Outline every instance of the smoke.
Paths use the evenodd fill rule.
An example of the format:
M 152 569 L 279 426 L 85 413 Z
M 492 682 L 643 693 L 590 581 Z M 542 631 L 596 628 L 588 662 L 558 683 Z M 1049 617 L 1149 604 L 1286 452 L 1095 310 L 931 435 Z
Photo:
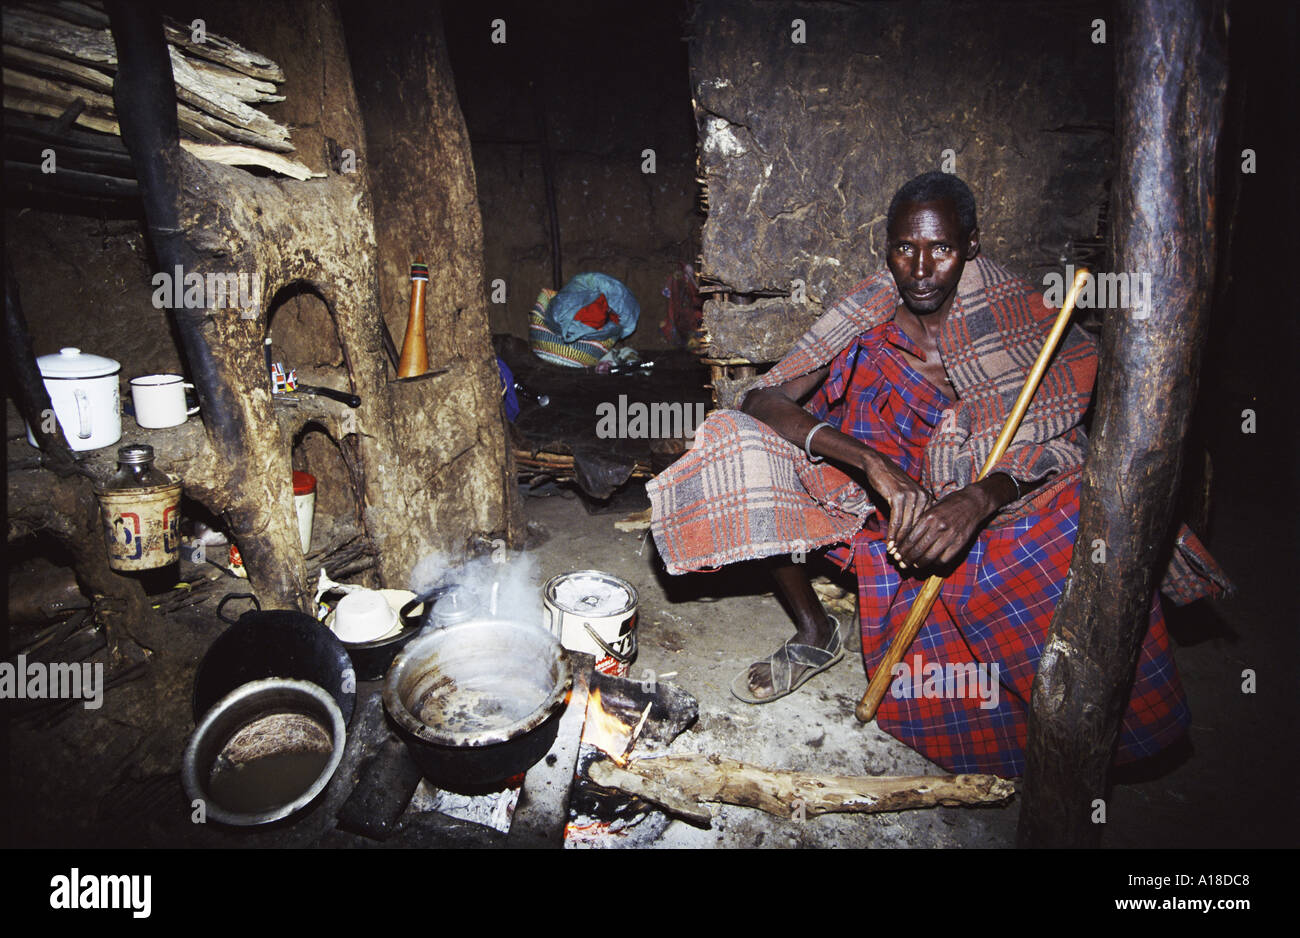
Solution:
M 480 615 L 491 615 L 494 599 L 496 617 L 543 625 L 541 590 L 536 560 L 525 553 L 508 551 L 502 545 L 489 554 L 472 558 L 463 563 L 456 563 L 447 555 L 435 553 L 420 559 L 412 573 L 410 589 L 419 594 L 437 587 L 461 585 L 478 601 Z

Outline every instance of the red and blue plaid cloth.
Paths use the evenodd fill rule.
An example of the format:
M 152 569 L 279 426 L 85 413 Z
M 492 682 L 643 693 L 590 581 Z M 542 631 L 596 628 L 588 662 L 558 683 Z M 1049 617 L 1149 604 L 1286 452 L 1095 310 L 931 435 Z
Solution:
M 920 697 L 888 693 L 878 713 L 879 725 L 952 771 L 1022 772 L 1029 696 L 1050 620 L 1065 582 L 1078 528 L 1080 475 L 1086 441 L 1080 422 L 1090 397 L 1097 364 L 1095 344 L 1078 329 L 1071 329 L 997 471 L 1045 484 L 1000 512 L 987 526 L 960 567 L 946 579 L 938 602 L 904 662 L 919 672 Z M 969 484 L 985 460 L 1050 326 L 1052 314 L 1029 284 L 982 256 L 967 265 L 939 342 L 944 363 L 959 400 L 950 403 L 893 349 L 895 345 L 923 357 L 892 320 L 900 298 L 887 270 L 872 277 L 826 311 L 799 342 L 756 386 L 777 386 L 832 362 L 830 374 L 807 407 L 883 452 L 938 498 Z M 830 462 L 811 463 L 801 447 L 745 413 L 725 409 L 712 414 L 696 432 L 693 449 L 647 484 L 655 542 L 669 574 L 710 569 L 734 562 L 835 545 L 829 556 L 857 571 L 862 611 L 864 657 L 869 671 L 876 667 L 923 583 L 901 577 L 884 554 L 880 520 L 865 489 Z M 1153 597 L 1151 619 L 1121 730 L 1120 761 L 1154 753 L 1181 735 L 1188 722 L 1187 708 L 1172 664 L 1159 598 Z M 1190 530 L 1182 527 L 1160 589 L 1177 604 L 1229 591 L 1230 583 Z M 986 709 L 980 696 L 926 696 L 925 672 L 938 663 L 949 669 L 998 667 L 998 704 Z
M 973 482 L 992 450 L 1056 316 L 1031 284 L 981 254 L 965 265 L 950 312 L 937 335 L 942 362 L 959 399 L 950 404 L 951 417 L 931 434 L 918 481 L 938 499 Z M 1097 368 L 1096 344 L 1079 326 L 1070 327 L 1063 338 L 1010 445 L 994 471 L 1003 471 L 1021 481 L 1035 481 L 1079 470 L 1084 462 L 1086 439 L 1081 422 L 1090 400 Z M 893 319 L 901 300 L 892 274 L 886 268 L 860 284 L 821 315 L 784 358 L 756 381 L 755 387 L 775 387 L 827 364 L 859 335 Z M 1014 517 L 1023 500 L 1004 508 L 998 520 Z
M 898 672 L 877 713 L 877 725 L 948 770 L 1015 776 L 1023 773 L 1030 693 L 1054 610 L 1065 583 L 1078 528 L 1079 486 L 1077 482 L 1035 495 L 1030 511 L 1011 523 L 984 529 L 961 565 L 946 578 L 934 608 L 903 660 L 908 670 Z M 829 376 L 807 406 L 820 418 L 867 442 L 916 479 L 920 476 L 927 442 L 953 404 L 905 361 L 894 346 L 923 356 L 892 321 L 861 335 L 833 361 Z M 1118 761 L 1129 761 L 1161 750 L 1185 732 L 1190 716 L 1174 665 L 1159 599 L 1153 597 L 1150 628 L 1143 645 L 1129 705 L 1122 723 Z M 829 552 L 841 566 L 851 563 L 858 577 L 863 656 L 869 674 L 874 674 L 925 581 L 901 575 L 885 553 L 883 520 L 873 514 L 848 543 Z
M 719 410 L 696 430 L 693 449 L 646 485 L 652 508 L 652 531 L 668 573 L 677 574 L 847 541 L 873 509 L 863 488 L 830 463 L 811 463 L 803 451 L 757 420 L 736 410 Z M 959 399 L 949 405 L 949 415 L 930 435 L 919 470 L 919 483 L 938 498 L 972 482 L 995 443 L 1054 317 L 1030 284 L 981 255 L 965 266 L 953 307 L 939 338 L 944 365 Z M 1071 327 L 1043 379 L 1011 445 L 996 468 L 1023 482 L 1047 480 L 1037 491 L 1007 506 L 990 523 L 990 528 L 1012 523 L 1054 494 L 1078 484 L 1087 440 L 1080 422 L 1090 399 L 1097 366 L 1096 344 L 1077 327 Z M 827 310 L 776 366 L 759 378 L 755 388 L 782 384 L 827 364 L 862 335 L 892 320 L 900 298 L 888 269 L 868 279 Z M 1179 531 L 1160 590 L 1177 605 L 1230 592 L 1231 582 L 1185 525 Z

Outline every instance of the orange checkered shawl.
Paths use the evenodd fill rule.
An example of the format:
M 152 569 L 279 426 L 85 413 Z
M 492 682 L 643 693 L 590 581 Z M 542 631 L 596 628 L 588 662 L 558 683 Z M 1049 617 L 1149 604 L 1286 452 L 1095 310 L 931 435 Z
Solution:
M 676 574 L 751 558 L 845 541 L 872 509 L 860 488 L 830 464 L 811 465 L 803 453 L 756 420 L 723 410 L 712 415 L 696 436 L 699 445 L 646 486 L 652 502 L 652 529 L 668 572 Z M 950 315 L 938 339 L 946 370 L 959 399 L 928 442 L 919 482 L 938 499 L 972 482 L 984 464 L 1056 317 L 1028 282 L 980 256 L 965 266 Z M 1081 424 L 1098 370 L 1095 341 L 1076 325 L 1067 332 L 1010 446 L 995 468 L 1022 482 L 1049 481 L 1002 511 L 990 524 L 996 527 L 1028 516 L 1067 486 L 1079 483 L 1087 439 Z M 901 299 L 888 269 L 869 278 L 824 313 L 778 364 L 760 378 L 755 387 L 777 386 L 826 365 L 857 336 L 891 319 Z M 1189 528 L 1181 526 L 1161 590 L 1178 604 L 1231 591 L 1231 583 Z M 740 437 L 725 433 L 712 443 L 713 429 L 736 423 Z M 759 516 L 773 515 L 774 522 L 758 522 Z
M 991 450 L 1055 319 L 1056 311 L 1044 306 L 1041 295 L 1027 282 L 989 259 L 980 256 L 965 265 L 950 315 L 939 336 L 939 345 L 949 377 L 960 400 L 929 441 L 920 483 L 938 499 L 973 482 Z M 1085 458 L 1086 436 L 1080 424 L 1089 402 L 1098 364 L 1094 339 L 1075 325 L 1066 334 L 1008 450 L 995 468 L 1024 483 L 1055 476 L 1053 488 L 1078 474 Z M 778 364 L 760 378 L 755 387 L 777 386 L 812 371 L 831 361 L 854 337 L 893 318 L 901 299 L 890 271 L 883 270 L 862 283 L 823 314 Z M 999 525 L 1018 517 L 1025 505 L 1016 502 L 997 518 Z

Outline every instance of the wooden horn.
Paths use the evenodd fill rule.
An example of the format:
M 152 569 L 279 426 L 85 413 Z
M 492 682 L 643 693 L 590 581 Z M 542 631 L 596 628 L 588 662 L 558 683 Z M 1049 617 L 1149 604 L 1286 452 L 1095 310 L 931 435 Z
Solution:
M 407 378 L 423 375 L 428 369 L 425 333 L 425 286 L 430 275 L 421 255 L 412 265 L 410 274 L 411 282 L 411 297 L 407 329 L 399 362 L 397 368 L 397 378 Z

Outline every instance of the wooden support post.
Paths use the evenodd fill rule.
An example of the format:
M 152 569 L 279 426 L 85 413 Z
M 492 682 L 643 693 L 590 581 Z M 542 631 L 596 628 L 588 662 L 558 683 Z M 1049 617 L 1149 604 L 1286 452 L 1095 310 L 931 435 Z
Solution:
M 538 121 L 538 139 L 548 215 L 548 228 L 551 252 L 552 274 L 552 289 L 558 292 L 564 285 L 562 274 L 562 249 L 558 216 L 554 161 L 547 116 L 543 76 L 539 73 L 533 83 L 535 111 Z
M 18 286 L 9 257 L 4 260 L 5 280 L 5 334 L 7 353 L 7 370 L 16 404 L 38 442 L 44 455 L 46 466 L 60 475 L 68 475 L 81 470 L 59 426 L 49 429 L 43 416 L 54 411 L 38 365 L 21 306 Z
M 1019 843 L 1024 846 L 1096 846 L 1103 830 L 1096 800 L 1104 797 L 1106 779 L 1165 554 L 1159 548 L 1168 543 L 1185 434 L 1194 401 L 1214 274 L 1215 245 L 1214 190 L 1226 79 L 1225 15 L 1219 0 L 1122 0 L 1116 88 L 1119 164 L 1115 184 L 1113 272 L 1151 278 L 1148 306 L 1107 312 L 1101 347 L 1096 423 L 1083 476 L 1079 534 L 1065 591 L 1055 614 L 1033 689 Z M 1105 545 L 1105 562 L 1094 562 L 1098 541 Z
M 205 304 L 192 308 L 172 302 L 168 305 L 199 399 L 204 427 L 220 462 L 215 481 L 221 505 L 237 539 L 253 587 L 265 608 L 310 608 L 311 593 L 306 582 L 289 491 L 289 451 L 274 417 L 269 396 L 252 394 L 268 380 L 262 370 L 261 323 L 232 315 L 209 315 Z M 146 5 L 111 0 L 107 5 L 118 62 L 114 96 L 123 139 L 136 169 L 149 237 L 162 272 L 178 269 L 202 275 L 209 265 L 243 261 L 233 244 L 200 238 L 184 189 L 197 187 L 195 162 L 180 150 L 171 63 L 158 10 Z
M 147 7 L 113 2 L 107 5 L 118 49 L 119 66 L 114 91 L 123 140 L 131 156 L 144 205 L 147 229 L 161 270 L 169 272 L 178 267 L 196 269 L 193 252 L 188 249 L 179 220 L 177 196 L 182 176 L 177 117 L 170 65 L 158 12 Z M 205 309 L 170 308 L 203 411 L 205 424 L 221 449 L 235 452 L 245 428 L 240 425 L 230 389 L 219 373 L 212 351 L 203 339 Z

